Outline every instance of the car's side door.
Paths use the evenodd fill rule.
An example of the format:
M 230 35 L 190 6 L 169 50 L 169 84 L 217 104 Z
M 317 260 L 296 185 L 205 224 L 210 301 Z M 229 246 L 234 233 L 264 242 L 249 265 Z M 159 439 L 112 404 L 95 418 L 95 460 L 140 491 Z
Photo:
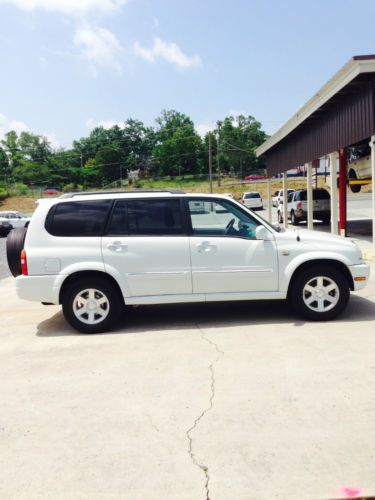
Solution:
M 241 292 L 278 291 L 278 260 L 275 242 L 273 238 L 267 241 L 256 239 L 255 234 L 256 229 L 261 223 L 244 209 L 229 200 L 215 199 L 208 199 L 202 200 L 202 209 L 198 211 L 194 210 L 195 198 L 187 200 L 187 210 L 190 218 L 191 226 L 190 247 L 192 267 L 193 292 L 211 294 Z
M 128 297 L 172 295 L 192 294 L 192 289 L 189 241 L 184 217 L 182 215 L 182 201 L 178 198 L 149 198 L 137 199 L 117 200 L 114 205 L 111 218 L 106 233 L 102 239 L 102 251 L 105 266 L 119 272 L 126 285 Z

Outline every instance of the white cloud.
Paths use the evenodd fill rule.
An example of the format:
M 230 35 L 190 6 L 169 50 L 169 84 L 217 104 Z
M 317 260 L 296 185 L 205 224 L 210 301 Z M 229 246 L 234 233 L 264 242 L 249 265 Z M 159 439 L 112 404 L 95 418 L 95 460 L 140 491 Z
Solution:
M 135 42 L 134 47 L 134 52 L 135 54 L 152 63 L 155 63 L 158 59 L 162 59 L 174 65 L 180 69 L 186 69 L 201 65 L 201 58 L 197 55 L 190 57 L 185 54 L 178 45 L 172 42 L 171 43 L 165 42 L 159 38 L 154 38 L 153 46 L 149 49 L 142 47 L 139 42 Z
M 104 120 L 95 122 L 93 119 L 90 118 L 86 120 L 86 127 L 90 130 L 92 130 L 97 127 L 102 127 L 105 129 L 109 129 L 117 125 L 120 128 L 125 128 L 125 126 L 124 122 L 117 122 L 113 120 Z
M 214 122 L 210 122 L 212 123 L 202 123 L 195 126 L 195 128 L 198 134 L 202 137 L 203 137 L 209 132 L 214 130 L 216 126 L 216 123 Z
M 64 14 L 73 15 L 87 14 L 90 11 L 112 12 L 119 8 L 127 2 L 127 0 L 0 0 L 0 4 L 9 4 L 26 11 L 42 10 L 52 12 L 56 12 Z
M 76 47 L 80 49 L 81 56 L 95 66 L 111 67 L 120 72 L 121 70 L 121 66 L 116 57 L 121 50 L 121 46 L 115 35 L 110 31 L 104 28 L 96 27 L 85 24 L 77 29 L 74 38 L 74 43 Z
M 9 120 L 4 114 L 0 114 L 0 141 L 4 137 L 7 132 L 11 131 L 15 131 L 19 136 L 23 132 L 31 132 L 30 128 L 27 124 L 22 121 L 13 120 Z M 62 146 L 57 137 L 54 133 L 42 133 L 41 135 L 47 138 L 53 149 L 58 149 L 62 147 Z
M 19 134 L 24 131 L 30 131 L 30 129 L 27 124 L 21 121 L 11 120 L 8 119 L 5 115 L 1 114 L 0 115 L 0 138 L 4 137 L 5 134 L 10 131 L 13 130 Z

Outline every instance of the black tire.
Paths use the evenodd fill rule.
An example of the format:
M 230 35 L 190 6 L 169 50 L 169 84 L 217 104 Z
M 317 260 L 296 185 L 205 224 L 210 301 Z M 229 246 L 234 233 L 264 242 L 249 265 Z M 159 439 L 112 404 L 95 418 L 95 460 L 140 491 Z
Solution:
M 99 333 L 111 330 L 111 329 L 119 318 L 124 308 L 124 301 L 118 288 L 106 279 L 94 277 L 87 277 L 73 282 L 64 292 L 62 303 L 63 313 L 66 320 L 73 328 L 82 333 Z M 84 317 L 82 322 L 77 316 L 74 311 L 74 306 L 77 295 L 88 289 L 96 290 L 95 300 L 99 300 L 104 296 L 108 301 L 108 307 L 100 311 L 107 314 L 104 319 L 100 321 L 100 314 L 96 314 L 95 310 L 89 312 L 95 316 L 94 321 L 99 320 L 96 324 L 86 324 L 84 320 L 89 320 L 88 314 L 83 313 Z
M 288 301 L 290 305 L 298 315 L 305 319 L 316 321 L 327 321 L 334 318 L 344 311 L 348 303 L 350 295 L 349 284 L 347 278 L 340 270 L 328 265 L 312 265 L 310 268 L 297 271 L 298 274 L 292 280 L 288 293 Z M 314 283 L 317 283 L 317 291 L 319 290 L 317 279 L 319 277 L 324 277 L 323 284 L 325 287 L 331 285 L 332 283 L 336 285 L 336 290 L 332 290 L 328 295 L 330 300 L 327 300 L 323 297 L 319 299 L 328 310 L 321 312 L 317 310 L 318 306 L 318 300 L 314 301 L 310 304 L 311 308 L 304 301 L 309 300 L 313 294 L 303 289 L 310 283 L 314 288 Z M 332 308 L 328 309 L 332 305 L 331 299 L 338 300 Z
M 26 235 L 27 228 L 16 228 L 11 231 L 7 236 L 6 249 L 8 266 L 12 275 L 16 277 L 22 274 L 21 265 L 21 260 L 20 258 L 22 249 L 24 248 L 24 243 Z
M 353 193 L 359 193 L 361 190 L 361 185 L 355 185 L 349 184 L 350 188 Z M 356 172 L 354 170 L 350 170 L 349 173 L 349 180 L 358 180 Z
M 294 225 L 298 225 L 299 221 L 300 220 L 296 218 L 294 211 L 292 211 L 291 214 L 291 224 Z

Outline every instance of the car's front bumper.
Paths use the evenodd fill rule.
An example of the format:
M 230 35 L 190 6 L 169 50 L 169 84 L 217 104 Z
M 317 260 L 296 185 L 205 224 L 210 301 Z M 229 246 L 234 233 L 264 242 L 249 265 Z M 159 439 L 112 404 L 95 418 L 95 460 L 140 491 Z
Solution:
M 24 300 L 57 304 L 59 303 L 59 295 L 60 287 L 55 287 L 56 275 L 46 275 L 44 276 L 18 276 L 16 279 L 16 290 L 18 297 Z
M 349 269 L 353 278 L 354 286 L 354 290 L 359 290 L 365 287 L 369 280 L 370 272 L 370 267 L 369 265 L 365 263 L 360 263 L 362 264 L 358 264 L 350 266 L 349 265 Z

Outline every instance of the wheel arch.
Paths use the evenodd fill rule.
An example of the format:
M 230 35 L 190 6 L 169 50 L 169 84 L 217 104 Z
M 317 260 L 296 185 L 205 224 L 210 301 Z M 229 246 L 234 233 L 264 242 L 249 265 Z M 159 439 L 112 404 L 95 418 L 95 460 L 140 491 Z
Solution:
M 353 278 L 347 266 L 341 261 L 335 259 L 325 258 L 318 259 L 314 259 L 303 262 L 298 265 L 293 271 L 288 284 L 287 295 L 288 295 L 297 276 L 300 272 L 313 266 L 318 265 L 329 265 L 333 267 L 344 275 L 347 280 L 350 290 L 354 291 L 354 283 Z
M 59 299 L 58 303 L 61 304 L 63 300 L 64 295 L 69 286 L 73 283 L 80 279 L 86 278 L 91 277 L 89 278 L 96 277 L 102 279 L 104 279 L 113 285 L 118 291 L 120 295 L 123 299 L 125 305 L 125 300 L 119 284 L 115 278 L 106 272 L 94 270 L 85 270 L 83 271 L 78 271 L 73 273 L 66 277 L 66 278 L 61 285 L 59 293 Z

